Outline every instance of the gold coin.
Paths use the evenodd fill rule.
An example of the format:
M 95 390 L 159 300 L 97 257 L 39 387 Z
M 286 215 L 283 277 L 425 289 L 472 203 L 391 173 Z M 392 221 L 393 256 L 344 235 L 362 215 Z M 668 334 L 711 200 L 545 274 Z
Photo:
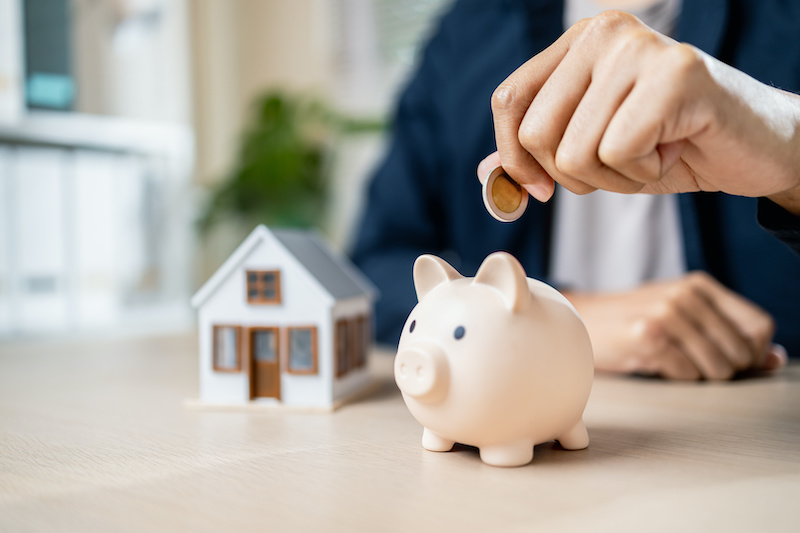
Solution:
M 484 205 L 492 217 L 502 222 L 511 222 L 520 218 L 527 208 L 529 194 L 522 187 L 506 174 L 502 167 L 498 166 L 489 173 L 483 183 L 482 194 Z
M 518 209 L 522 200 L 523 191 L 520 185 L 504 174 L 497 177 L 494 181 L 491 192 L 495 205 L 502 211 L 506 213 L 511 213 Z

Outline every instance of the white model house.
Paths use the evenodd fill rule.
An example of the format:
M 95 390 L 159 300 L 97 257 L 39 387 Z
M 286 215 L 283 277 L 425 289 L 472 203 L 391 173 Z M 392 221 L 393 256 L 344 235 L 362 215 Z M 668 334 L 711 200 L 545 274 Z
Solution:
M 317 233 L 300 230 L 271 230 L 260 224 L 193 297 L 192 303 L 199 313 L 200 403 L 207 405 L 268 405 L 333 409 L 371 385 L 366 356 L 372 340 L 371 318 L 375 289 L 351 263 L 331 250 Z

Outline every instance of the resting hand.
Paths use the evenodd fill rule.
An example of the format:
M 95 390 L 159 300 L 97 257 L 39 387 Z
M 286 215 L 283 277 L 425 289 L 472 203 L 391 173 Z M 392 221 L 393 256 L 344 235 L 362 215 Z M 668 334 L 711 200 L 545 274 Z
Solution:
M 499 159 L 508 174 L 542 202 L 551 198 L 555 181 L 581 195 L 599 189 L 628 193 L 666 193 L 700 191 L 721 191 L 736 195 L 767 196 L 794 214 L 800 214 L 800 96 L 769 87 L 686 44 L 680 44 L 651 30 L 630 14 L 612 11 L 576 23 L 555 43 L 516 70 L 494 91 L 492 106 Z
M 565 293 L 581 315 L 587 327 L 595 354 L 595 367 L 601 371 L 653 374 L 672 379 L 694 380 L 698 379 L 725 380 L 742 370 L 770 370 L 784 366 L 786 361 L 785 350 L 771 343 L 774 330 L 774 320 L 760 307 L 727 289 L 707 274 L 696 271 L 674 281 L 652 282 L 630 292 L 602 294 Z

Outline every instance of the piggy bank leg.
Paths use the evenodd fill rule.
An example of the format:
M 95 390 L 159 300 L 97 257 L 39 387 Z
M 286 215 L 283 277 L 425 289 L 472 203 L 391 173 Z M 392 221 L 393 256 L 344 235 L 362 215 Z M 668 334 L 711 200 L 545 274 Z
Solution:
M 446 439 L 436 434 L 427 428 L 424 428 L 422 440 L 423 448 L 430 451 L 443 452 L 449 451 L 453 448 L 455 441 Z
M 502 445 L 488 446 L 481 447 L 479 450 L 481 460 L 485 463 L 492 466 L 511 467 L 522 466 L 532 461 L 533 457 L 533 442 L 529 440 L 523 440 L 510 443 L 506 443 Z
M 579 420 L 578 423 L 563 435 L 556 439 L 563 448 L 570 450 L 577 450 L 586 448 L 589 444 L 589 438 L 587 430 L 582 420 Z

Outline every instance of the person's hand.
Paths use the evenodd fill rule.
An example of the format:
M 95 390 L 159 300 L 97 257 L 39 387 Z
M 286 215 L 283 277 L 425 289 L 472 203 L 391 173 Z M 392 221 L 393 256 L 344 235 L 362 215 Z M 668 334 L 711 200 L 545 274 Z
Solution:
M 612 11 L 575 23 L 559 40 L 516 70 L 494 92 L 491 103 L 499 155 L 481 164 L 479 175 L 501 162 L 506 172 L 540 201 L 547 201 L 553 193 L 554 181 L 581 195 L 598 189 L 627 193 L 666 193 L 717 190 L 736 195 L 767 196 L 791 212 L 800 215 L 800 97 L 763 84 L 686 44 L 680 44 L 651 30 L 630 14 Z
M 592 342 L 597 370 L 621 373 L 637 373 L 657 375 L 670 379 L 693 380 L 701 379 L 716 380 L 730 379 L 736 372 L 746 370 L 773 370 L 786 365 L 786 352 L 782 347 L 772 344 L 774 322 L 770 315 L 755 304 L 729 290 L 704 272 L 694 272 L 674 281 L 652 282 L 629 292 L 599 294 L 565 293 L 584 320 Z

